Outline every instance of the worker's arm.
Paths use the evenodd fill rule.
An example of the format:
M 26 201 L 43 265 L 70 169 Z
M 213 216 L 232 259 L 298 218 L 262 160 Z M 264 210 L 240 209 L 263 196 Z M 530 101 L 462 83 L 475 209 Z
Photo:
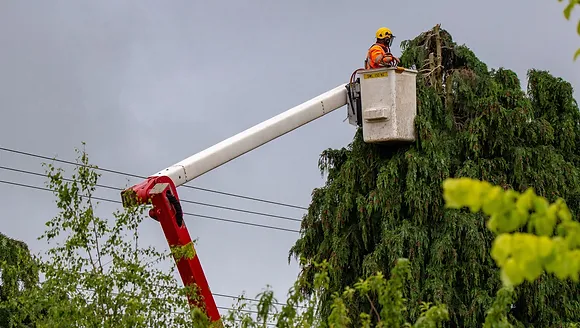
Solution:
M 383 66 L 388 66 L 390 65 L 392 61 L 394 61 L 398 64 L 400 62 L 398 58 L 389 53 L 390 54 L 386 54 L 382 49 L 378 47 L 375 47 L 371 49 L 371 59 L 376 65 Z

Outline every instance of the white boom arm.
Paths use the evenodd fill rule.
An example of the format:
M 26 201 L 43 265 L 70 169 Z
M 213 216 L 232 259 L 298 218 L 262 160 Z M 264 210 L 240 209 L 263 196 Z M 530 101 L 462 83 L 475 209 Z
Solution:
M 258 147 L 283 135 L 299 127 L 342 107 L 347 104 L 347 91 L 345 83 L 316 97 L 269 119 L 218 143 L 167 168 L 155 174 L 154 176 L 166 176 L 172 179 L 176 187 L 184 184 L 199 176 L 208 172 Z
M 384 68 L 362 71 L 364 78 L 355 84 L 350 83 L 341 85 L 269 119 L 175 164 L 149 177 L 142 182 L 122 191 L 121 196 L 125 207 L 137 204 L 153 204 L 148 214 L 160 223 L 170 247 L 191 245 L 191 238 L 182 218 L 184 214 L 177 195 L 177 187 L 301 126 L 319 118 L 345 105 L 349 108 L 348 112 L 349 123 L 363 127 L 363 140 L 368 143 L 411 142 L 415 140 L 414 120 L 416 115 L 416 71 L 400 68 Z M 185 286 L 198 285 L 203 301 L 188 296 L 189 303 L 195 306 L 205 304 L 206 312 L 213 323 L 220 320 L 220 315 L 199 260 L 196 251 L 193 258 L 179 259 L 174 256 L 180 275 Z

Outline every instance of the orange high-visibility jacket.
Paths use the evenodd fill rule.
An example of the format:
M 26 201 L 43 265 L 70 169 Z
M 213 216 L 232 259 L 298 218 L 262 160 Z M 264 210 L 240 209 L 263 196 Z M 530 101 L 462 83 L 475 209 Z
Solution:
M 365 69 L 372 69 L 381 67 L 385 67 L 380 64 L 385 56 L 391 52 L 388 46 L 376 43 L 369 48 L 365 62 Z

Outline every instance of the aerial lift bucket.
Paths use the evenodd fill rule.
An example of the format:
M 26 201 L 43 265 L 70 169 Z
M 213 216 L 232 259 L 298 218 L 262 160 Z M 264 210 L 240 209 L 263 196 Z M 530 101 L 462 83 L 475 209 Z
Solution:
M 416 141 L 416 134 L 414 122 L 417 112 L 416 89 L 416 79 L 417 71 L 398 67 L 396 68 L 382 68 L 356 71 L 354 80 L 347 85 L 348 94 L 347 99 L 347 105 L 348 119 L 350 124 L 362 127 L 364 141 L 368 143 L 403 143 Z

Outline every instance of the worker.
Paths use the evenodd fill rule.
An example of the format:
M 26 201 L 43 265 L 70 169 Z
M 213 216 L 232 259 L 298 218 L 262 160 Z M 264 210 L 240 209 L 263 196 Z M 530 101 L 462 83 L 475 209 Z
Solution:
M 368 51 L 367 56 L 365 60 L 365 69 L 373 69 L 383 67 L 396 67 L 400 63 L 400 59 L 392 55 L 391 52 L 390 47 L 394 38 L 395 38 L 392 33 L 391 30 L 385 27 L 380 27 L 376 32 L 376 43 L 371 46 Z

